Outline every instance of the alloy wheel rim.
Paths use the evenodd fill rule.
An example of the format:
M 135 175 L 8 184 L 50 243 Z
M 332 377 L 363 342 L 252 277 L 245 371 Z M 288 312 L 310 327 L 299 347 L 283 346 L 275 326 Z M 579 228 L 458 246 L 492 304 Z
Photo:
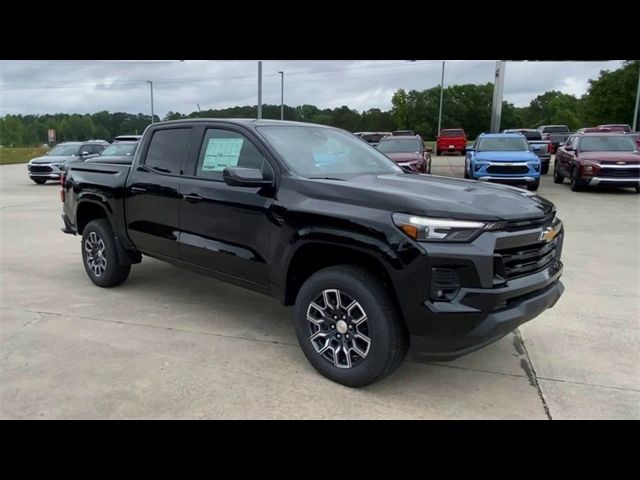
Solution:
M 107 266 L 106 252 L 106 248 L 103 240 L 98 236 L 96 232 L 90 232 L 84 243 L 84 247 L 86 254 L 86 261 L 88 266 L 96 277 L 100 277 L 105 271 Z
M 306 315 L 309 331 L 309 339 L 317 354 L 333 366 L 345 369 L 352 368 L 360 364 L 367 356 L 371 347 L 371 341 L 367 314 L 359 302 L 347 294 L 337 289 L 324 289 L 308 306 Z

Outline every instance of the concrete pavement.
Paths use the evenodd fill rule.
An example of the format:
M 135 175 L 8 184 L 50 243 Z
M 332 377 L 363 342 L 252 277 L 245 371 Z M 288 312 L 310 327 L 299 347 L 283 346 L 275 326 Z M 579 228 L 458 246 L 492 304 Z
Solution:
M 405 362 L 398 371 L 377 384 L 356 390 L 332 383 L 315 372 L 299 350 L 290 318 L 291 312 L 272 299 L 147 258 L 133 269 L 128 282 L 114 289 L 98 289 L 88 279 L 81 264 L 79 238 L 61 234 L 59 190 L 57 184 L 35 185 L 26 177 L 26 165 L 0 166 L 0 418 L 424 418 L 428 419 L 523 418 L 640 418 L 640 358 L 637 345 L 640 338 L 640 209 L 640 196 L 629 190 L 575 193 L 545 177 L 539 192 L 556 203 L 567 230 L 563 255 L 565 294 L 555 307 L 492 346 L 447 364 Z M 462 156 L 435 157 L 433 174 L 462 176 Z

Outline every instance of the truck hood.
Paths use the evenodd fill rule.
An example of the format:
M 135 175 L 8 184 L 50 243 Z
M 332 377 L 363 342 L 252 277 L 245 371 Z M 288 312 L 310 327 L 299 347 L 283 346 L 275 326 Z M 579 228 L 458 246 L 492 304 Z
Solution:
M 631 152 L 615 152 L 596 151 L 592 152 L 579 152 L 578 156 L 579 160 L 583 160 L 603 162 L 609 163 L 612 162 L 624 162 L 634 164 L 640 162 L 640 154 Z
M 79 158 L 75 156 L 42 156 L 31 159 L 30 163 L 35 164 L 42 164 L 61 163 L 65 163 L 72 160 Z
M 537 156 L 531 151 L 483 151 L 475 153 L 475 159 L 479 161 L 509 162 L 523 162 L 536 160 Z
M 294 187 L 306 196 L 319 200 L 319 210 L 334 210 L 338 213 L 348 212 L 348 205 L 360 206 L 383 210 L 429 216 L 459 219 L 494 221 L 505 220 L 521 220 L 542 218 L 554 208 L 552 203 L 541 197 L 525 190 L 509 186 L 476 181 L 429 175 L 407 174 L 364 175 L 348 178 L 344 180 L 296 178 L 293 182 L 299 184 Z

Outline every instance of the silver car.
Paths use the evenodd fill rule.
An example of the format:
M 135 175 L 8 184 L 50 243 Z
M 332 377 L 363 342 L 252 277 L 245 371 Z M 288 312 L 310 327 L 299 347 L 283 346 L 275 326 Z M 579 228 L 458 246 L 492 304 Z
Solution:
M 86 142 L 64 142 L 59 144 L 50 151 L 47 155 L 35 158 L 29 161 L 27 165 L 29 178 L 38 184 L 44 184 L 48 180 L 59 180 L 61 175 L 67 164 L 73 161 L 81 161 L 98 156 L 109 144 L 103 141 L 90 141 Z

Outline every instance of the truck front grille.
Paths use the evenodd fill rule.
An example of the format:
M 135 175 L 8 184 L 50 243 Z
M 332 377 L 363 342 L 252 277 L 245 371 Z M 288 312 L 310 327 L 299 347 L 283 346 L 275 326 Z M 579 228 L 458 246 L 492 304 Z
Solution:
M 490 165 L 487 169 L 487 173 L 494 174 L 525 174 L 529 172 L 529 169 L 527 165 L 512 165 L 514 166 L 507 165 L 503 166 L 501 165 Z
M 47 165 L 31 165 L 30 170 L 31 172 L 40 173 L 47 173 L 52 171 L 51 167 Z
M 609 168 L 603 167 L 598 174 L 599 177 L 616 178 L 640 178 L 640 168 Z
M 499 250 L 496 251 L 496 260 L 494 263 L 496 274 L 506 279 L 513 278 L 537 272 L 544 269 L 553 262 L 557 260 L 559 254 L 558 247 L 562 240 L 562 232 L 550 242 L 546 243 L 539 243 L 518 247 Z

